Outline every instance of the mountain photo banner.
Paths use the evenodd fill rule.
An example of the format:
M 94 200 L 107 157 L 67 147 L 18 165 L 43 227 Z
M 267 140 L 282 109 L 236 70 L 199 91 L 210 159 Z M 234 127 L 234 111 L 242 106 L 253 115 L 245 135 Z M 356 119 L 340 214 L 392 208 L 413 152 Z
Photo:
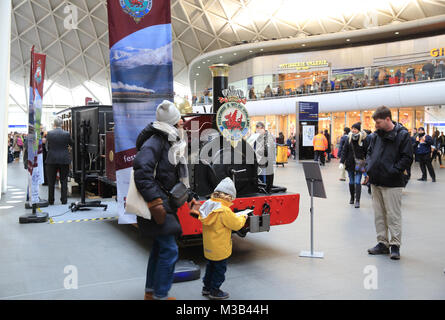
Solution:
M 42 120 L 42 106 L 44 82 L 46 59 L 46 55 L 35 53 L 33 45 L 31 52 L 30 81 L 30 90 L 28 119 L 28 135 L 26 140 L 28 153 L 27 166 L 29 174 L 28 179 L 28 191 L 30 203 L 35 204 L 40 202 L 39 195 L 39 185 L 44 182 L 43 160 L 42 137 L 41 118 Z
M 164 100 L 173 101 L 172 35 L 170 0 L 107 0 L 109 32 L 111 82 L 114 120 L 116 177 L 119 224 L 131 224 L 136 223 L 136 216 L 125 212 L 125 199 L 128 192 L 130 176 L 136 152 L 136 140 L 139 134 L 147 125 L 155 120 L 157 106 Z

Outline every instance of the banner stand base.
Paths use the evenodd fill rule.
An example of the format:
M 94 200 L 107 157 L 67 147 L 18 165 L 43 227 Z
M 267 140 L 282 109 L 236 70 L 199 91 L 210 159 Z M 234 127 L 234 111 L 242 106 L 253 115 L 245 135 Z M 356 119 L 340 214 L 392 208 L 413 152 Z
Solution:
M 49 202 L 46 200 L 39 199 L 39 201 L 40 202 L 36 203 L 36 207 L 39 208 L 44 208 L 49 206 Z M 29 202 L 25 202 L 25 209 L 32 209 L 32 205 L 29 204 Z
M 314 258 L 319 258 L 323 259 L 324 257 L 324 253 L 322 252 L 312 252 L 311 254 L 311 251 L 301 251 L 299 256 L 301 257 Z
M 24 215 L 19 217 L 19 223 L 23 224 L 32 223 L 44 223 L 48 221 L 48 213 L 44 212 L 40 213 Z
M 47 212 L 37 212 L 37 204 L 32 204 L 33 213 L 25 215 L 19 217 L 19 224 L 36 223 L 45 223 L 47 222 L 49 217 Z

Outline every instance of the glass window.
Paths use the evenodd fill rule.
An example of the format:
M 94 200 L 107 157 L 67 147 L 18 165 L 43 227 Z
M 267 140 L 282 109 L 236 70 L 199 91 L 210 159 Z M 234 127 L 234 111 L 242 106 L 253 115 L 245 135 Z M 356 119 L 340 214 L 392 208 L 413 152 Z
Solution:
M 288 136 L 295 136 L 296 134 L 296 114 L 290 114 L 288 117 Z
M 398 109 L 396 108 L 390 108 L 392 115 L 392 120 L 396 122 L 400 121 L 398 119 Z
M 346 121 L 347 127 L 351 128 L 353 124 L 354 124 L 358 122 L 362 122 L 361 121 L 360 111 L 350 111 L 352 112 L 347 112 L 347 116 Z
M 338 112 L 332 114 L 333 122 L 331 138 L 332 143 L 334 146 L 334 148 L 338 148 L 339 143 L 345 127 L 345 112 Z
M 423 107 L 421 108 L 416 108 L 416 118 L 415 116 L 416 124 L 415 128 L 424 127 L 425 112 Z
M 375 129 L 375 122 L 372 117 L 374 111 L 370 111 L 367 110 L 363 111 L 362 120 L 363 120 L 362 125 L 362 129 L 366 129 L 372 131 L 376 130 Z
M 266 125 L 266 130 L 270 133 L 275 137 L 279 136 L 278 135 L 277 128 L 277 120 L 275 115 L 266 116 L 266 120 L 265 127 Z
M 262 122 L 265 123 L 265 117 L 263 116 L 254 116 L 250 117 L 250 135 L 254 133 L 255 133 L 256 129 L 256 125 L 258 122 Z
M 319 129 L 326 130 L 330 133 L 331 129 L 330 127 L 331 123 L 331 114 L 329 113 L 320 113 L 319 115 L 319 119 L 318 123 Z
M 411 134 L 414 127 L 414 109 L 412 108 L 400 108 L 399 111 L 399 122 L 406 128 L 407 128 Z
M 284 116 L 277 116 L 278 120 L 278 127 L 277 131 L 279 135 L 280 132 L 282 132 L 285 138 L 285 143 L 288 137 L 288 133 L 287 135 L 288 129 L 288 123 L 287 116 L 283 115 Z

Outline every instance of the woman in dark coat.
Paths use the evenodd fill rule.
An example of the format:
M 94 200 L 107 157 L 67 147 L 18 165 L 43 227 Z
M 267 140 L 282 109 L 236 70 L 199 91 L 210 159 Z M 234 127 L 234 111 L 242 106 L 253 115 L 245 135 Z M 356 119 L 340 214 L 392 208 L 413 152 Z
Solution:
M 150 124 L 141 132 L 137 139 L 136 146 L 138 152 L 133 162 L 134 178 L 136 187 L 148 205 L 151 215 L 151 221 L 138 216 L 137 221 L 142 234 L 153 238 L 153 243 L 148 264 L 144 299 L 148 300 L 155 299 L 168 299 L 168 293 L 173 283 L 174 271 L 178 256 L 178 250 L 176 238 L 183 233 L 177 215 L 178 208 L 170 200 L 166 193 L 181 181 L 188 186 L 188 175 L 185 157 L 187 150 L 185 141 L 180 138 L 179 130 L 182 125 L 181 115 L 175 105 L 167 100 L 157 107 L 156 117 L 157 121 Z M 191 191 L 187 200 L 191 203 L 195 203 Z
M 347 139 L 343 147 L 340 163 L 344 165 L 347 171 L 349 176 L 350 204 L 354 204 L 354 197 L 355 199 L 355 208 L 360 208 L 361 186 L 361 179 L 365 170 L 364 163 L 368 147 L 368 142 L 366 138 L 367 134 L 363 131 L 361 131 L 361 123 L 355 123 L 352 127 Z

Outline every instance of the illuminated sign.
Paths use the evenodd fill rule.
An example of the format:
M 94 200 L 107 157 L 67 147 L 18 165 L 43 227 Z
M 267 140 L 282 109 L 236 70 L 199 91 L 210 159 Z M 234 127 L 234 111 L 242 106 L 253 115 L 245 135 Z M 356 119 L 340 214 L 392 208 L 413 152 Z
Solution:
M 445 48 L 435 48 L 431 50 L 430 53 L 431 56 L 434 57 L 444 56 L 445 54 Z
M 325 60 L 317 60 L 315 61 L 298 62 L 294 63 L 280 64 L 279 67 L 281 69 L 289 69 L 302 70 L 306 70 L 312 68 L 321 67 L 325 67 L 329 66 L 329 63 Z

